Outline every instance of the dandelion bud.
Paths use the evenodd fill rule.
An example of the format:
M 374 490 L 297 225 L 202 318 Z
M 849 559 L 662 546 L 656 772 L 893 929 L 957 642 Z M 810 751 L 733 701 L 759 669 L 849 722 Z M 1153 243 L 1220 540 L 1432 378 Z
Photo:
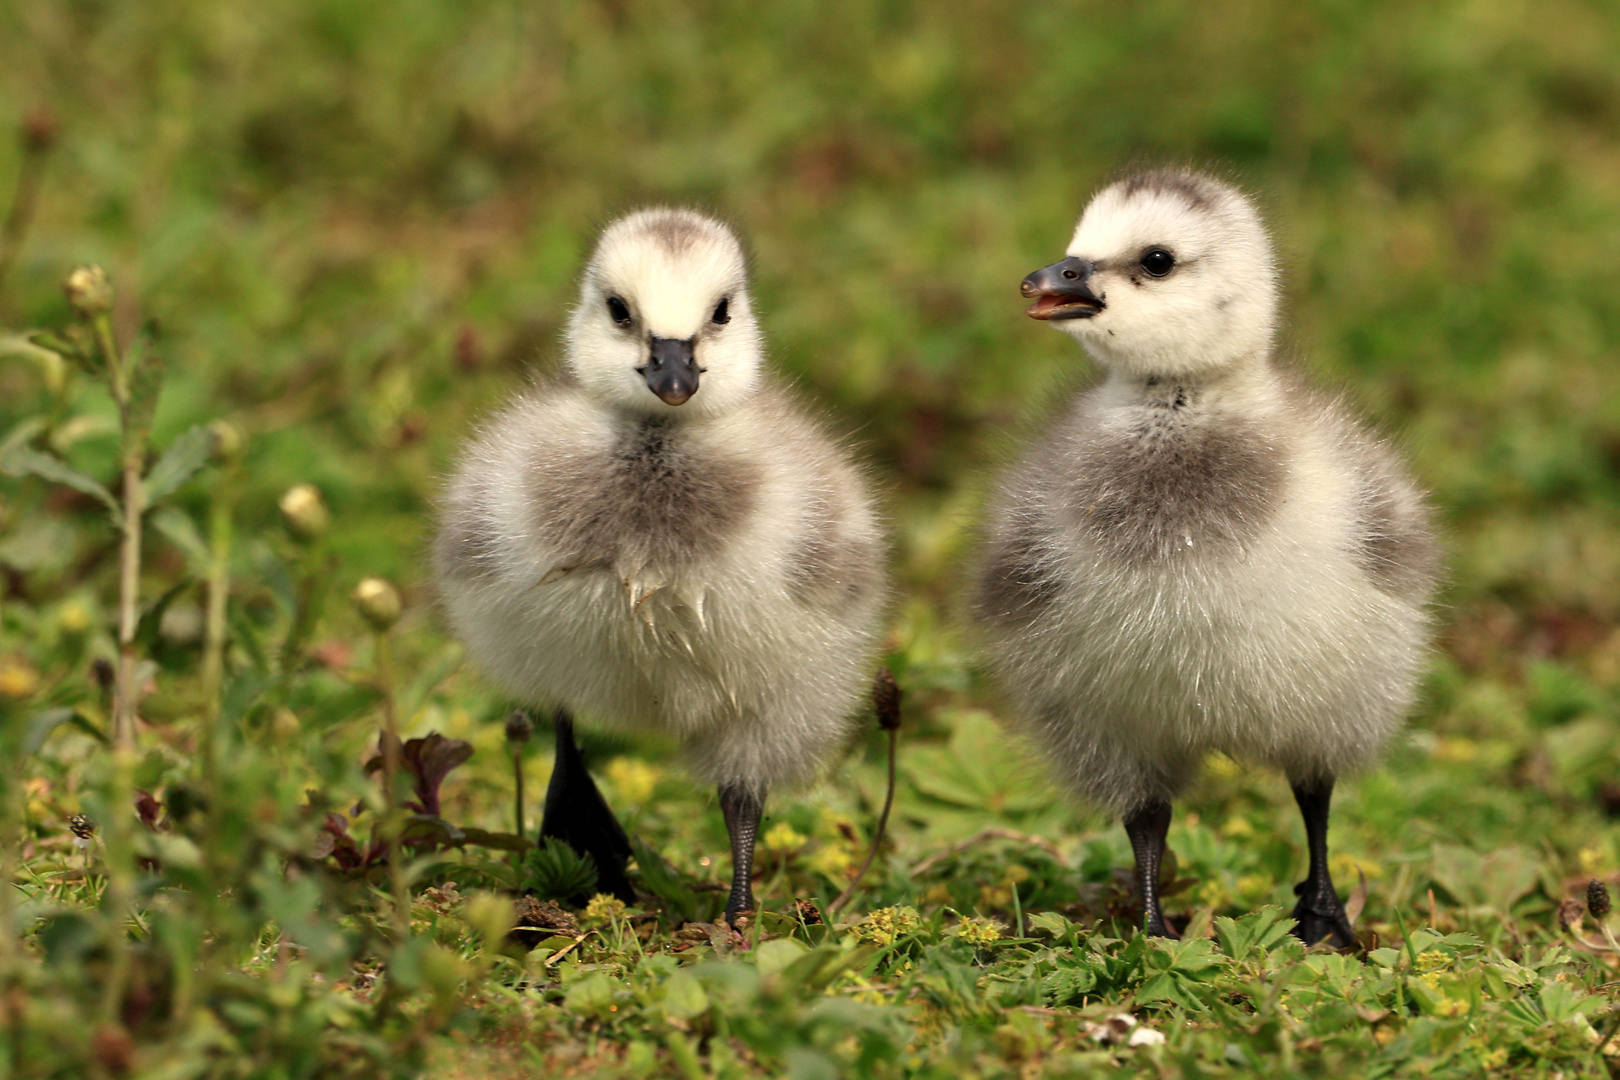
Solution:
M 297 539 L 311 543 L 325 533 L 329 523 L 329 515 L 318 489 L 310 484 L 305 483 L 296 485 L 283 494 L 278 504 L 283 516 L 284 524 Z
M 1588 910 L 1594 918 L 1601 919 L 1607 916 L 1611 909 L 1611 897 L 1607 886 L 1602 880 L 1592 879 L 1587 888 L 1586 901 Z
M 873 679 L 872 698 L 880 727 L 887 731 L 898 730 L 901 722 L 900 715 L 902 693 L 891 671 L 886 667 L 881 667 Z
M 239 427 L 227 420 L 217 419 L 209 424 L 208 428 L 212 458 L 222 464 L 231 464 L 239 459 L 245 446 L 245 436 Z
M 528 714 L 521 710 L 514 710 L 508 717 L 505 724 L 505 734 L 507 741 L 515 746 L 526 743 L 532 736 L 534 729 L 534 722 Z
M 97 265 L 86 265 L 75 268 L 69 275 L 64 284 L 64 290 L 70 304 L 79 315 L 87 319 L 106 314 L 111 311 L 113 304 L 113 287 L 105 270 Z
M 391 628 L 400 616 L 402 608 L 401 598 L 393 585 L 381 577 L 369 577 L 362 580 L 356 587 L 352 595 L 353 600 L 362 615 L 375 631 L 384 632 Z

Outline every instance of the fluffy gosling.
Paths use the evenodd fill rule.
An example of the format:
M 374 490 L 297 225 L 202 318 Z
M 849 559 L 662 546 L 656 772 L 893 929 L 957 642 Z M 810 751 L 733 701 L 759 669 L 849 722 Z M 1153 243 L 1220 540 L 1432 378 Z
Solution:
M 717 786 L 735 861 L 726 919 L 755 907 L 751 883 L 754 844 L 768 790 L 809 780 L 847 738 L 876 646 L 885 594 L 884 543 L 866 482 L 845 451 L 763 371 L 763 347 L 738 240 L 723 224 L 687 209 L 646 209 L 606 228 L 586 268 L 567 333 L 564 371 L 515 396 L 466 446 L 445 492 L 434 560 L 439 589 L 456 633 L 497 684 L 524 701 L 559 710 L 557 762 L 541 835 L 562 837 L 618 870 L 617 891 L 628 844 L 585 773 L 573 743 L 571 718 L 676 736 L 693 774 Z
M 1273 351 L 1279 288 L 1271 242 L 1252 202 L 1223 182 L 1187 172 L 1151 172 L 1128 177 L 1103 189 L 1084 210 L 1064 259 L 1023 280 L 1030 315 L 1072 335 L 1103 370 L 1101 381 L 1078 394 L 1007 475 L 993 501 L 974 601 L 995 673 L 1024 725 L 1068 788 L 1122 816 L 1135 854 L 1146 932 L 1173 936 L 1161 910 L 1157 880 L 1172 803 L 1212 750 L 1285 772 L 1304 818 L 1310 862 L 1294 913 L 1300 938 L 1351 947 L 1357 939 L 1328 872 L 1328 809 L 1335 779 L 1371 764 L 1410 708 L 1428 645 L 1438 554 L 1428 509 L 1393 449 L 1361 426 L 1338 400 L 1307 388 L 1277 364 Z

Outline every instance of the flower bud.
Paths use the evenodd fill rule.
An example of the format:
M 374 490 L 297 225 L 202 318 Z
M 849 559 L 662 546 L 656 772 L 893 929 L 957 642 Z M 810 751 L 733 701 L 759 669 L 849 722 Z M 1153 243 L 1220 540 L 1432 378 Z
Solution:
M 525 712 L 521 710 L 514 710 L 508 717 L 505 724 L 505 735 L 508 742 L 515 745 L 525 744 L 532 736 L 535 726 L 531 717 Z
M 29 661 L 20 656 L 0 656 L 0 698 L 19 700 L 31 697 L 39 687 L 40 681 L 37 670 Z
M 295 738 L 301 733 L 301 721 L 295 712 L 284 706 L 277 709 L 272 717 L 270 727 L 273 735 L 279 742 L 285 742 Z
M 111 311 L 113 304 L 113 287 L 105 270 L 97 265 L 86 265 L 75 268 L 69 275 L 64 284 L 64 290 L 70 304 L 79 315 L 87 319 L 106 314 Z
M 352 598 L 361 614 L 376 631 L 385 632 L 396 623 L 402 611 L 402 601 L 395 587 L 383 578 L 369 577 L 362 580 L 355 588 Z
M 221 464 L 231 464 L 239 459 L 245 446 L 245 436 L 238 426 L 224 419 L 216 419 L 208 425 L 211 453 L 215 461 Z
M 1601 919 L 1607 916 L 1611 909 L 1611 897 L 1607 886 L 1602 880 L 1592 879 L 1588 885 L 1586 898 L 1588 911 L 1594 918 Z
M 303 483 L 294 486 L 284 493 L 278 504 L 283 516 L 284 523 L 293 536 L 304 542 L 311 542 L 323 535 L 329 525 L 329 515 L 318 489 L 311 484 Z

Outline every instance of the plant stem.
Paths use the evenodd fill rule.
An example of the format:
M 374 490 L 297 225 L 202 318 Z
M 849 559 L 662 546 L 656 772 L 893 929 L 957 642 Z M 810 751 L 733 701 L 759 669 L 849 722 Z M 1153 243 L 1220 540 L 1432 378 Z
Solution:
M 401 767 L 400 756 L 402 745 L 399 736 L 393 686 L 391 640 L 387 631 L 378 630 L 375 635 L 378 682 L 383 696 L 384 737 L 382 741 L 384 798 L 385 802 L 385 836 L 393 897 L 393 924 L 396 944 L 403 942 L 409 933 L 409 895 L 402 852 L 400 810 L 397 797 L 396 781 Z
M 140 447 L 126 447 L 123 475 L 123 532 L 120 565 L 119 624 L 119 661 L 115 686 L 114 725 L 114 744 L 121 749 L 133 750 L 135 743 L 135 725 L 138 700 L 137 672 L 138 660 L 136 637 L 139 620 L 139 596 L 142 520 L 144 513 L 144 488 L 140 476 L 144 455 Z
M 224 654 L 227 632 L 226 617 L 230 585 L 229 562 L 233 539 L 233 514 L 236 490 L 237 468 L 229 465 L 224 471 L 210 507 L 210 558 L 207 570 L 207 600 L 202 678 L 206 705 L 198 740 L 204 794 L 211 808 L 217 796 L 216 757 L 217 726 L 221 715 Z

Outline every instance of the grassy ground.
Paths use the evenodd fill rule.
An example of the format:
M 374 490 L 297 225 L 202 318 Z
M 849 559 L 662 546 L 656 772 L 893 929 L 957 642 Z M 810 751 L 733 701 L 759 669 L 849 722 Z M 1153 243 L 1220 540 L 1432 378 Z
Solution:
M 0 205 L 43 162 L 32 228 L 0 234 L 0 327 L 83 328 L 59 286 L 76 263 L 105 264 L 117 291 L 107 325 L 127 350 L 146 340 L 167 371 L 149 442 L 181 480 L 148 520 L 128 678 L 144 688 L 134 750 L 110 749 L 121 541 L 98 495 L 19 466 L 21 448 L 119 492 L 120 420 L 103 377 L 0 337 L 0 437 L 14 473 L 0 480 L 0 711 L 14 886 L 0 934 L 5 1076 L 735 1076 L 1136 1074 L 1193 1075 L 1605 1075 L 1615 957 L 1576 898 L 1620 869 L 1620 630 L 1620 17 L 1604 5 L 1283 3 L 825 4 L 134 3 L 17 0 L 0 7 L 0 130 L 56 131 L 48 153 L 0 141 Z M 1281 780 L 1216 761 L 1169 834 L 1177 865 L 1171 911 L 1196 931 L 1181 945 L 1133 938 L 1122 831 L 1056 796 L 997 725 L 997 706 L 952 615 L 981 480 L 1013 431 L 1086 367 L 1065 339 L 1021 317 L 1017 280 L 1059 253 L 1086 192 L 1131 159 L 1213 164 L 1262 194 L 1285 253 L 1291 351 L 1403 441 L 1441 509 L 1450 543 L 1441 635 L 1419 716 L 1384 768 L 1342 788 L 1335 825 L 1336 870 L 1374 947 L 1361 957 L 1298 949 L 1278 921 L 1303 870 L 1302 833 Z M 819 926 L 795 916 L 794 899 L 825 902 L 845 885 L 882 801 L 882 740 L 875 730 L 826 785 L 773 803 L 763 845 L 762 916 L 741 944 L 711 929 L 728 863 L 719 811 L 648 743 L 588 742 L 604 791 L 642 842 L 645 902 L 623 912 L 599 904 L 528 948 L 500 945 L 512 912 L 489 896 L 556 875 L 487 845 L 514 828 L 505 700 L 466 666 L 433 612 L 421 558 L 436 477 L 476 417 L 554 353 L 557 334 L 595 224 L 649 199 L 714 207 L 749 234 L 773 361 L 853 435 L 887 484 L 900 591 L 886 653 L 907 694 L 892 840 L 848 910 Z M 365 763 L 389 714 L 407 737 L 439 732 L 474 749 L 437 792 L 468 847 L 415 848 L 410 935 L 399 935 L 388 875 L 368 844 L 383 803 Z M 380 635 L 346 599 L 371 574 L 399 585 L 404 616 Z M 331 523 L 303 540 L 286 529 L 277 499 L 300 482 L 318 487 Z M 532 826 L 549 761 L 545 728 L 524 749 Z M 240 452 L 188 432 L 219 419 L 244 437 Z M 120 810 L 138 789 L 157 800 L 154 831 Z M 100 825 L 86 852 L 68 826 L 78 812 Z

